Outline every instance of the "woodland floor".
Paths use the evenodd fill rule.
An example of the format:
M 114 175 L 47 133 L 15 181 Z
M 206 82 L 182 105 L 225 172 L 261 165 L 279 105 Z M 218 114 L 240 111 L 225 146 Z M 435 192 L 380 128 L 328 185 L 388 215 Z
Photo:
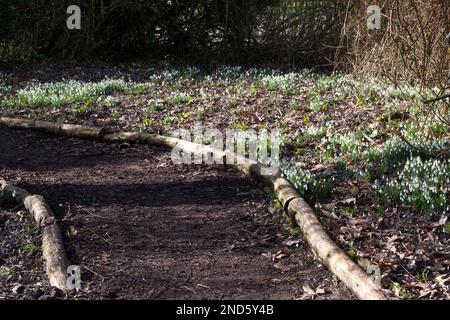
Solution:
M 268 197 L 255 183 L 233 169 L 224 167 L 180 166 L 173 165 L 168 151 L 141 145 L 105 144 L 60 137 L 56 138 L 40 133 L 0 128 L 0 167 L 3 176 L 33 193 L 43 195 L 61 220 L 70 262 L 82 266 L 82 290 L 70 297 L 77 299 L 296 299 L 300 298 L 341 299 L 353 298 L 348 290 L 334 280 L 323 266 L 314 261 L 307 244 L 300 238 L 292 236 L 284 226 L 286 222 L 276 213 L 270 212 Z M 0 298 L 53 298 L 55 293 L 48 292 L 42 280 L 40 290 L 29 288 L 29 280 L 15 276 L 15 269 L 10 268 L 11 278 L 1 277 Z M 36 251 L 30 273 L 41 269 L 40 253 Z M 7 238 L 16 228 L 2 228 L 2 239 Z M 3 248 L 1 259 L 8 260 L 12 254 Z
M 279 129 L 284 136 L 283 159 L 291 168 L 283 172 L 315 210 L 329 234 L 361 267 L 379 267 L 382 287 L 392 296 L 402 299 L 450 299 L 450 159 L 426 159 L 397 138 L 399 132 L 420 148 L 449 145 L 450 128 L 438 120 L 439 108 L 446 110 L 446 104 L 424 107 L 415 87 L 398 88 L 375 79 L 358 79 L 347 75 L 321 74 L 305 71 L 288 73 L 270 70 L 229 67 L 207 70 L 164 65 L 83 63 L 0 64 L 0 115 L 98 126 L 114 130 L 169 134 L 178 129 L 191 129 L 196 122 L 207 128 L 248 130 Z M 72 263 L 83 265 L 85 288 L 75 297 L 120 298 L 348 298 L 349 294 L 334 285 L 331 277 L 313 261 L 309 250 L 296 229 L 289 230 L 279 215 L 271 214 L 274 199 L 261 192 L 254 183 L 229 168 L 201 166 L 173 166 L 167 151 L 144 146 L 108 145 L 64 138 L 51 139 L 45 135 L 1 128 L 0 136 L 0 174 L 33 192 L 44 195 L 63 222 Z M 392 188 L 392 182 L 400 183 L 398 188 Z

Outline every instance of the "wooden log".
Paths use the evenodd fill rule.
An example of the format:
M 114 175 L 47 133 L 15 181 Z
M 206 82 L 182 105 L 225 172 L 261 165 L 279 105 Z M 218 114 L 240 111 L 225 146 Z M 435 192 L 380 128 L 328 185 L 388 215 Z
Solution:
M 61 123 L 57 123 L 39 120 L 21 119 L 14 118 L 0 117 L 0 124 L 10 127 L 24 129 L 32 129 L 44 132 L 51 134 L 60 135 L 70 136 L 79 138 L 84 139 L 91 139 L 100 140 L 105 134 L 105 129 L 91 126 L 69 124 Z
M 52 211 L 43 197 L 38 195 L 32 195 L 25 190 L 14 186 L 4 180 L 0 180 L 0 190 L 2 195 L 6 195 L 14 198 L 23 204 L 34 220 L 36 224 L 42 232 L 42 251 L 45 262 L 45 269 L 51 285 L 67 293 L 67 276 L 66 271 L 69 264 L 65 253 L 61 231 Z
M 30 213 L 36 223 L 39 227 L 43 227 L 48 224 L 53 222 L 54 216 L 50 208 L 43 197 L 38 195 L 31 195 L 24 198 L 23 203 L 28 212 Z
M 149 134 L 134 132 L 122 132 L 118 133 L 109 133 L 104 135 L 102 140 L 109 142 L 127 142 L 140 143 L 152 145 L 163 146 L 167 146 L 174 147 L 176 143 L 170 140 L 170 138 L 162 136 L 155 134 Z
M 26 197 L 30 196 L 30 192 L 29 194 L 26 190 L 16 187 L 15 187 L 9 184 L 4 180 L 0 180 L 0 191 L 1 191 L 0 195 L 7 196 L 13 198 L 19 203 L 23 203 Z
M 348 257 L 343 250 L 339 248 L 323 229 L 321 224 L 311 207 L 300 197 L 296 197 L 291 200 L 288 205 L 288 211 L 290 216 L 294 218 L 296 222 L 302 231 L 305 238 L 308 242 L 316 258 L 322 263 L 346 285 L 356 294 L 358 298 L 365 300 L 385 300 L 386 298 L 380 289 L 357 264 Z
M 356 263 L 351 260 L 336 244 L 329 236 L 323 228 L 315 213 L 289 181 L 279 175 L 272 176 L 259 176 L 259 179 L 265 182 L 272 187 L 283 207 L 290 217 L 292 222 L 298 225 L 311 248 L 316 258 L 330 270 L 334 274 L 362 300 L 386 300 L 385 296 L 381 290 Z M 241 171 L 247 172 L 252 175 L 257 175 L 262 170 L 254 168 L 259 165 L 253 164 L 252 166 L 240 167 Z
M 0 124 L 5 126 L 20 129 L 32 129 L 33 127 L 32 125 L 33 121 L 31 120 L 25 119 L 21 119 L 4 117 L 0 117 Z
M 85 126 L 69 124 L 60 124 L 59 130 L 59 134 L 62 135 L 67 135 L 83 139 L 87 139 L 102 140 L 102 138 L 105 133 L 105 132 L 104 128 L 100 128 L 91 126 Z
M 43 232 L 42 245 L 43 257 L 46 262 L 46 271 L 51 285 L 65 292 L 67 291 L 67 273 L 66 273 L 69 263 L 66 257 L 61 230 L 56 222 L 49 224 L 44 227 Z

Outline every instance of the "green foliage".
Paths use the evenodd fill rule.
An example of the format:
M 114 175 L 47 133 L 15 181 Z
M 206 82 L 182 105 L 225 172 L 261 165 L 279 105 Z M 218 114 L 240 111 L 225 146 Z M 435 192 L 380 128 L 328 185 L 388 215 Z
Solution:
M 12 272 L 9 268 L 4 267 L 0 267 L 0 278 L 9 276 Z
M 188 94 L 184 93 L 175 93 L 171 98 L 171 99 L 170 103 L 174 106 L 176 106 L 182 104 L 191 105 L 194 101 L 193 97 Z
M 341 171 L 345 171 L 347 170 L 347 166 L 346 162 L 342 160 L 338 160 L 335 165 L 336 170 Z
M 409 291 L 398 283 L 397 282 L 393 282 L 391 286 L 391 289 L 394 294 L 399 297 L 403 299 L 408 300 L 414 299 L 414 295 Z
M 299 193 L 309 201 L 316 201 L 325 199 L 330 197 L 333 189 L 333 185 L 331 181 L 327 180 L 318 180 L 308 171 L 298 168 L 294 165 L 286 162 L 282 162 L 281 169 L 286 177 L 293 185 L 297 189 Z
M 443 231 L 448 234 L 450 235 L 450 223 L 448 223 L 444 225 Z
M 27 256 L 31 256 L 37 253 L 40 249 L 38 246 L 33 243 L 27 243 L 22 249 L 22 250 Z
M 380 155 L 383 164 L 384 164 L 388 167 L 392 167 L 397 165 L 401 163 L 418 155 L 417 150 L 413 149 L 406 143 L 398 138 L 395 138 L 390 140 L 386 143 L 384 148 Z
M 164 105 L 156 102 L 152 102 L 151 105 L 150 109 L 154 112 L 158 112 L 164 110 Z
M 0 106 L 6 106 L 17 105 L 33 107 L 59 107 L 67 104 L 84 101 L 88 105 L 92 104 L 94 98 L 104 95 L 109 95 L 116 92 L 123 93 L 129 92 L 142 85 L 126 82 L 121 79 L 106 79 L 99 82 L 84 82 L 71 80 L 55 83 L 46 83 L 42 84 L 36 83 L 32 83 L 25 88 L 18 91 L 16 95 L 7 101 L 0 102 Z
M 11 94 L 11 88 L 9 84 L 8 83 L 8 77 L 0 72 L 0 100 L 7 99 L 10 94 Z
M 356 160 L 361 159 L 361 158 L 368 147 L 368 144 L 363 139 L 360 132 L 351 132 L 343 134 L 337 134 L 331 135 L 328 140 L 330 144 L 327 149 L 332 150 L 334 155 L 347 155 L 351 157 Z
M 171 116 L 165 116 L 167 117 L 163 117 L 160 121 L 160 124 L 164 126 L 169 126 L 174 124 L 178 121 L 177 120 L 175 117 Z
M 450 160 L 441 161 L 436 159 L 431 159 L 423 161 L 420 157 L 415 157 L 407 161 L 403 169 L 392 179 L 388 179 L 385 187 L 378 185 L 376 187 L 384 203 L 388 197 L 394 203 L 414 206 L 426 214 L 430 216 L 435 213 L 446 212 L 450 212 L 449 194 L 450 178 Z
M 279 74 L 273 73 L 275 74 L 265 76 L 261 79 L 262 85 L 268 89 L 270 91 L 285 90 L 291 87 L 296 84 L 297 75 L 294 73 L 283 74 Z
M 367 160 L 371 162 L 379 162 L 382 167 L 392 169 L 408 160 L 419 156 L 425 159 L 430 157 L 430 154 L 439 154 L 444 150 L 448 149 L 449 145 L 448 141 L 442 140 L 420 141 L 414 141 L 415 147 L 413 148 L 404 141 L 398 138 L 392 138 L 385 143 L 382 149 L 370 149 L 367 155 Z
M 311 110 L 317 113 L 319 112 L 328 110 L 328 102 L 323 100 L 319 95 L 316 95 L 311 98 L 309 105 L 310 110 Z
M 329 128 L 328 127 L 311 125 L 306 128 L 302 135 L 297 136 L 296 141 L 296 143 L 300 144 L 311 141 L 319 142 L 320 141 L 327 136 Z M 308 123 L 309 121 L 309 116 L 307 119 Z
M 346 253 L 351 257 L 356 257 L 358 252 L 355 246 L 353 241 L 352 240 L 349 244 L 347 250 L 346 248 Z
M 26 236 L 35 234 L 35 231 L 36 233 L 34 226 L 30 224 L 26 224 L 21 231 L 22 234 Z
M 146 118 L 143 122 L 143 126 L 146 128 L 152 126 L 153 124 L 153 123 L 152 119 L 148 118 Z
M 104 98 L 99 98 L 97 102 L 99 106 L 106 110 L 107 109 L 113 107 L 117 102 L 116 98 L 115 98 L 111 96 L 108 96 Z

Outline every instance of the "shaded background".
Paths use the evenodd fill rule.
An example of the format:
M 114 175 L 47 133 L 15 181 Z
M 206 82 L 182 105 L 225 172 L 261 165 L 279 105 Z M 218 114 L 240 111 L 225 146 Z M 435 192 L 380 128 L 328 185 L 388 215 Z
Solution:
M 325 67 L 355 72 L 382 73 L 415 79 L 421 78 L 428 83 L 448 78 L 448 48 L 444 37 L 448 31 L 449 7 L 448 0 L 391 0 L 387 1 L 345 0 L 306 0 L 302 1 L 282 0 L 212 0 L 170 1 L 140 0 L 0 0 L 0 59 L 54 58 L 58 59 L 89 58 L 108 60 L 163 59 L 177 59 L 184 62 L 207 65 L 216 64 L 267 65 L 285 67 Z M 66 29 L 67 7 L 74 4 L 82 7 L 82 29 L 78 31 Z M 383 11 L 382 29 L 373 31 L 367 29 L 367 7 L 377 3 Z

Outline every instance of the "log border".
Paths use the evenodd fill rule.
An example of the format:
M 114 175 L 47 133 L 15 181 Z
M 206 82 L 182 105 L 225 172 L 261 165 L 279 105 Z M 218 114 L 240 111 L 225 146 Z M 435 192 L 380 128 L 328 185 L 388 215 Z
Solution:
M 55 287 L 67 294 L 67 281 L 68 277 L 66 272 L 69 262 L 66 256 L 61 230 L 49 205 L 43 197 L 39 195 L 32 195 L 27 191 L 17 187 L 0 178 L 0 194 L 13 198 L 22 203 L 34 220 L 36 225 L 40 230 L 42 234 L 42 254 L 45 261 L 45 269 L 51 286 Z
M 316 258 L 343 282 L 346 286 L 352 290 L 359 299 L 366 300 L 386 300 L 387 298 L 380 287 L 374 283 L 364 271 L 330 238 L 312 209 L 288 180 L 283 177 L 280 171 L 272 176 L 261 175 L 262 165 L 252 160 L 236 161 L 243 164 L 232 164 L 240 171 L 269 185 L 274 191 L 285 210 L 295 221 L 302 231 Z M 0 125 L 22 129 L 32 129 L 52 134 L 63 135 L 85 139 L 93 139 L 108 142 L 131 142 L 176 148 L 199 154 L 214 151 L 216 156 L 225 156 L 238 159 L 242 157 L 229 150 L 216 150 L 211 147 L 190 142 L 171 137 L 162 136 L 157 134 L 149 134 L 133 132 L 122 132 L 116 133 L 108 132 L 103 128 L 89 126 L 66 124 L 35 120 L 0 117 Z

